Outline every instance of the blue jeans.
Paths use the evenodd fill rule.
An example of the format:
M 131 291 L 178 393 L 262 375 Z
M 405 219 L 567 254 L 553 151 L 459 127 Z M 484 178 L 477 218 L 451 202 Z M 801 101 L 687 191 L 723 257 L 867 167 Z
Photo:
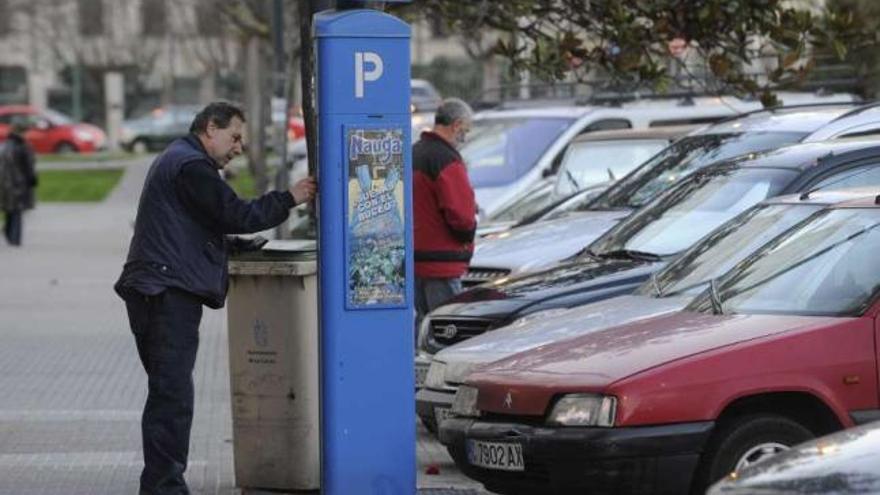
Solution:
M 9 244 L 13 246 L 20 246 L 22 241 L 22 221 L 23 211 L 19 209 L 20 210 L 11 210 L 5 212 L 4 234 Z
M 144 465 L 140 480 L 140 495 L 186 495 L 190 494 L 183 476 L 186 470 L 194 405 L 194 389 L 192 377 L 199 341 L 198 331 L 202 312 L 202 303 L 196 296 L 177 289 L 168 289 L 155 296 L 132 296 L 125 301 L 140 360 L 148 376 L 148 395 L 142 417 L 142 433 Z

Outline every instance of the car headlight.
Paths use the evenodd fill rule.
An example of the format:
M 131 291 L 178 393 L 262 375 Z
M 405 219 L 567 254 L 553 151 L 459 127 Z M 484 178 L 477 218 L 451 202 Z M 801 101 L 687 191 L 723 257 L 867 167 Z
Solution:
M 82 129 L 75 129 L 74 134 L 75 138 L 81 141 L 90 142 L 95 140 L 95 135 L 88 130 Z
M 511 326 L 521 326 L 535 320 L 552 317 L 568 311 L 570 308 L 553 308 L 551 309 L 543 310 L 532 313 L 519 318 L 512 323 Z
M 445 388 L 445 379 L 446 363 L 433 360 L 430 365 L 424 385 L 426 388 L 437 389 L 441 389 Z
M 458 388 L 452 405 L 451 410 L 454 415 L 466 417 L 480 417 L 480 412 L 477 407 L 478 391 L 476 387 L 465 385 L 463 385 Z
M 615 397 L 592 394 L 570 394 L 562 397 L 554 406 L 547 420 L 549 424 L 564 426 L 582 426 L 613 427 L 615 418 L 617 401 Z

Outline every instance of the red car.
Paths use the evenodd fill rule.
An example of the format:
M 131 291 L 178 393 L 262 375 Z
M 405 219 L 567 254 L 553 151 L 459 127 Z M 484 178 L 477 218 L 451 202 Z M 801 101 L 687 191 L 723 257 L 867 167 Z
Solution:
M 22 120 L 29 126 L 29 130 L 25 133 L 25 138 L 37 153 L 53 153 L 90 152 L 105 148 L 107 140 L 105 133 L 99 128 L 90 124 L 73 122 L 69 117 L 51 110 L 38 110 L 33 107 L 21 105 L 0 106 L 0 141 L 4 141 L 9 133 L 11 124 L 15 121 Z
M 293 141 L 305 137 L 305 125 L 303 117 L 291 116 L 288 120 L 288 140 Z
M 441 423 L 440 435 L 458 465 L 468 475 L 498 493 L 683 494 L 704 493 L 708 485 L 730 473 L 811 438 L 880 417 L 878 390 L 878 326 L 880 282 L 880 208 L 870 199 L 827 208 L 782 234 L 713 283 L 682 312 L 642 320 L 553 343 L 492 363 L 470 375 L 457 393 L 453 411 L 457 416 Z

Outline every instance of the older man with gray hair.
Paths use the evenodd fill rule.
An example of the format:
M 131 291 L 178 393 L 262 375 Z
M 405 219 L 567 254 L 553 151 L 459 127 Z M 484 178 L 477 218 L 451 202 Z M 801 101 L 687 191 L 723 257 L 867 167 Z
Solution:
M 457 98 L 448 98 L 442 102 L 435 115 L 435 124 L 432 130 L 423 132 L 420 139 L 413 147 L 413 193 L 415 272 L 416 277 L 415 300 L 417 315 L 416 328 L 427 313 L 441 305 L 461 290 L 460 278 L 466 271 L 473 252 L 477 208 L 474 192 L 469 180 L 465 164 L 458 150 L 465 140 L 471 126 L 473 111 L 467 103 Z

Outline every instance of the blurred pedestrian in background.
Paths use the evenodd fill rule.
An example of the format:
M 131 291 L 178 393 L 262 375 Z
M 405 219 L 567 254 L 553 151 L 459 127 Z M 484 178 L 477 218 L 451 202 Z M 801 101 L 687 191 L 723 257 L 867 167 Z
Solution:
M 14 120 L 11 125 L 11 129 L 6 141 L 0 147 L 0 206 L 5 215 L 4 234 L 8 243 L 13 246 L 20 246 L 22 242 L 23 218 L 23 211 L 34 208 L 35 202 L 35 195 L 34 190 L 38 182 L 35 167 L 34 153 L 31 147 L 24 139 L 24 135 L 28 128 L 22 120 Z
M 422 134 L 412 151 L 413 180 L 414 238 L 416 330 L 426 314 L 462 290 L 460 277 L 465 273 L 473 253 L 477 208 L 474 191 L 470 183 L 464 161 L 457 148 L 463 144 L 470 129 L 473 112 L 468 104 L 457 98 L 448 98 L 442 102 L 435 115 L 435 126 Z

